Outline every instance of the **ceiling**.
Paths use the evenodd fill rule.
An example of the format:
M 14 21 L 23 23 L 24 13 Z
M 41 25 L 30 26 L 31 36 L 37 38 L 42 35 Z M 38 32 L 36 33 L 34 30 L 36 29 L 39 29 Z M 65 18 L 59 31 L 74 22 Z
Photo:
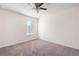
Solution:
M 9 10 L 14 11 L 21 14 L 33 17 L 37 17 L 36 18 L 40 15 L 38 15 L 37 12 L 35 8 L 35 5 L 31 3 L 0 3 L 0 8 L 8 9 Z M 65 10 L 71 7 L 79 7 L 79 4 L 77 3 L 45 3 L 41 6 L 48 9 L 46 11 L 44 10 L 39 10 L 41 11 L 38 13 L 42 13 L 40 14 L 45 13 L 44 15 L 49 13 L 50 15 L 50 13 L 57 14 L 55 13 L 60 12 L 64 9 Z
M 33 17 L 38 17 L 36 10 L 32 8 L 36 8 L 34 7 L 36 6 L 30 3 L 0 3 L 0 8 L 2 8 L 10 10 L 17 12 L 21 14 L 27 15 Z

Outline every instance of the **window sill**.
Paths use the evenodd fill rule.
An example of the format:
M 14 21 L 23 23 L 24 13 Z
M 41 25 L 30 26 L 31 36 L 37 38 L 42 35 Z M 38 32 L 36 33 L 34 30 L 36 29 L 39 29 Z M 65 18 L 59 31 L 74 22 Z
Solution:
M 34 33 L 26 33 L 26 35 L 34 35 Z

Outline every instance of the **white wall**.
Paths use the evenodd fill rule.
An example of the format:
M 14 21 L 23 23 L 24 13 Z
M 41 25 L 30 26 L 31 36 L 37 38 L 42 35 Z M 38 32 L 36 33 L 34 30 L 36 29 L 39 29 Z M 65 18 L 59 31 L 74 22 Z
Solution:
M 75 5 L 77 4 L 50 4 L 52 5 L 48 4 L 45 6 L 49 8 L 48 9 L 47 11 L 40 11 L 40 13 L 39 18 L 40 16 L 39 23 L 39 37 L 40 39 L 49 41 L 55 43 L 70 47 L 74 48 L 79 49 L 79 4 Z
M 33 35 L 26 35 L 27 31 L 26 23 L 28 19 L 31 19 L 35 21 L 35 22 L 38 20 L 35 18 L 29 17 L 20 15 L 16 13 L 2 9 L 0 9 L 0 48 L 3 47 L 12 45 L 23 42 L 35 39 L 37 38 L 37 30 L 35 30 Z M 36 25 L 38 24 L 34 24 Z M 37 27 L 38 26 L 36 26 L 36 27 Z

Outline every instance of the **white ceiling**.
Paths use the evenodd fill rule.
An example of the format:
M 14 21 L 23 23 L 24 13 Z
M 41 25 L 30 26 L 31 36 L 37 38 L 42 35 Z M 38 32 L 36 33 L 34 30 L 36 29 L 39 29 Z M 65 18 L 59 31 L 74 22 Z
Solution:
M 63 11 L 68 10 L 71 8 L 75 7 L 79 7 L 79 3 L 47 3 L 42 6 L 43 7 L 47 8 L 47 10 L 45 11 L 40 10 L 39 15 L 39 19 L 41 15 L 42 17 L 45 16 L 46 17 L 50 15 L 54 15 L 58 13 L 62 13 Z
M 38 17 L 36 10 L 32 8 L 35 8 L 35 6 L 30 4 L 31 3 L 0 3 L 0 8 L 2 8 L 14 11 L 22 14 L 34 17 Z
M 38 17 L 40 15 L 38 15 L 36 10 L 34 9 L 35 7 L 35 5 L 31 3 L 0 3 L 0 8 L 2 8 L 10 10 L 17 12 L 21 14 L 28 15 L 26 16 Z M 65 10 L 71 7 L 79 7 L 79 4 L 77 3 L 73 3 L 75 4 L 71 3 L 67 4 L 69 3 L 43 3 L 45 4 L 41 7 L 47 8 L 47 10 L 46 11 L 42 10 L 41 9 L 39 13 L 43 14 L 42 13 L 48 14 L 49 12 L 49 14 L 53 13 L 54 14 L 58 12 L 60 12 L 64 9 Z

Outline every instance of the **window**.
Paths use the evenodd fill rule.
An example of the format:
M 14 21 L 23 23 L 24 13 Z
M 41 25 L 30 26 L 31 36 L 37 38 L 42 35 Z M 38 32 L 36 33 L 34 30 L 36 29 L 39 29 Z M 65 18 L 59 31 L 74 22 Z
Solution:
M 29 35 L 33 34 L 33 21 L 32 20 L 28 20 L 27 23 L 27 35 Z

